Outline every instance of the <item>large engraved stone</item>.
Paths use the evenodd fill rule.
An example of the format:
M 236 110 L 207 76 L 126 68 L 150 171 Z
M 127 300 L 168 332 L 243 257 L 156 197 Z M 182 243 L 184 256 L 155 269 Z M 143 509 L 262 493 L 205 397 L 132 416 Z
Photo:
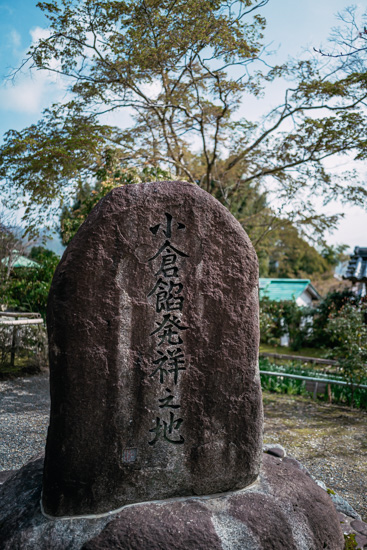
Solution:
M 258 275 L 256 254 L 244 230 L 225 208 L 209 194 L 192 184 L 179 181 L 131 185 L 115 189 L 96 206 L 69 245 L 56 271 L 50 292 L 47 318 L 50 354 L 51 414 L 47 443 L 43 487 L 43 507 L 46 514 L 53 516 L 69 516 L 105 513 L 130 503 L 188 495 L 206 495 L 238 489 L 251 484 L 258 476 L 261 459 L 262 412 L 258 360 Z

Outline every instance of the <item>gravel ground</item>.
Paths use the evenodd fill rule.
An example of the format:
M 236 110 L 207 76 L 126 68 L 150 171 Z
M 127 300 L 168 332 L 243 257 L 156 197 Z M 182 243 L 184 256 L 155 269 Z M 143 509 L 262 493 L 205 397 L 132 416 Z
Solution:
M 36 376 L 5 381 L 0 381 L 0 470 L 7 470 L 18 469 L 32 457 L 44 449 L 49 417 L 49 388 L 48 375 L 43 374 Z
M 264 443 L 279 443 L 285 447 L 287 452 L 302 462 L 316 478 L 324 481 L 326 485 L 344 497 L 367 522 L 367 493 L 366 489 L 367 469 L 367 412 L 316 402 L 306 398 L 264 392 L 265 426 Z M 48 375 L 42 375 L 0 382 L 0 470 L 10 470 L 19 468 L 33 456 L 44 449 L 49 415 L 49 398 Z
M 367 522 L 367 413 L 361 410 L 329 404 L 299 396 L 292 396 L 263 392 L 263 397 L 265 416 L 265 426 L 264 443 L 280 443 L 288 453 L 304 464 L 315 478 L 323 481 L 327 487 L 333 490 L 349 502 L 354 509 L 361 515 L 363 520 Z

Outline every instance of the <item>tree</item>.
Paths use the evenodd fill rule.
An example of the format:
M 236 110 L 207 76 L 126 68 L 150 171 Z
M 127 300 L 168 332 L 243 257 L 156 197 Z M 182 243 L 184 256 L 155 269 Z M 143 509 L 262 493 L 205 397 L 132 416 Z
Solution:
M 329 320 L 331 317 L 338 318 L 340 311 L 344 310 L 345 306 L 349 306 L 344 311 L 348 311 L 350 306 L 357 309 L 360 303 L 360 299 L 351 289 L 345 289 L 341 291 L 335 291 L 329 292 L 313 311 L 312 315 L 313 315 L 312 331 L 309 336 L 308 346 L 319 348 L 333 348 L 335 345 L 335 340 L 331 338 L 331 333 L 327 329 Z
M 328 245 L 325 249 L 325 256 L 299 236 L 297 230 L 288 219 L 278 219 L 272 209 L 268 207 L 265 194 L 256 186 L 250 184 L 237 204 L 232 202 L 232 211 L 240 222 L 244 225 L 257 251 L 259 259 L 260 276 L 287 277 L 301 277 L 328 273 L 335 264 L 339 249 Z M 140 172 L 136 169 L 121 169 L 114 151 L 107 150 L 103 160 L 96 174 L 96 183 L 94 187 L 87 183 L 80 186 L 73 204 L 63 208 L 60 219 L 60 233 L 63 244 L 67 245 L 97 202 L 113 188 L 118 186 L 154 180 L 163 180 L 172 179 L 172 174 L 157 167 L 146 167 Z
M 312 246 L 303 238 L 299 234 L 297 228 L 286 219 L 275 219 L 278 225 L 264 237 L 257 247 L 257 251 L 260 262 L 260 276 L 266 276 L 278 278 L 287 278 L 291 277 L 302 278 L 306 278 L 317 275 L 324 274 L 330 271 L 331 267 L 327 260 Z M 273 222 L 272 226 L 277 225 Z
M 327 331 L 334 345 L 333 352 L 333 356 L 337 358 L 341 371 L 346 381 L 350 384 L 352 392 L 351 403 L 353 406 L 355 386 L 364 382 L 367 377 L 367 336 L 366 313 L 366 304 L 362 302 L 358 308 L 354 307 L 351 303 L 347 303 L 336 313 L 331 313 L 327 326 Z
M 322 49 L 316 49 L 314 50 L 323 56 L 341 60 L 344 65 L 344 69 L 350 71 L 365 72 L 366 65 L 365 65 L 367 50 L 367 10 L 359 18 L 358 7 L 353 5 L 346 8 L 343 12 L 339 12 L 337 16 L 341 24 L 333 29 L 330 40 L 333 44 L 333 51 L 326 51 Z
M 67 245 L 70 241 L 93 208 L 99 201 L 103 197 L 115 187 L 135 183 L 139 183 L 160 180 L 172 180 L 172 175 L 167 171 L 163 170 L 158 167 L 145 167 L 140 172 L 136 169 L 121 169 L 116 161 L 115 151 L 107 150 L 96 174 L 96 183 L 93 188 L 87 183 L 81 184 L 77 191 L 74 203 L 70 206 L 64 206 L 60 218 L 60 234 L 63 244 Z
M 30 257 L 37 262 L 38 266 L 30 268 L 20 267 L 13 269 L 8 279 L 4 279 L 0 280 L 0 288 L 1 304 L 15 309 L 19 311 L 34 312 L 39 312 L 45 319 L 48 295 L 53 275 L 56 267 L 59 261 L 59 257 L 51 251 L 41 246 L 31 248 Z
M 16 226 L 16 225 L 11 214 L 4 211 L 0 211 L 0 279 L 7 280 L 10 274 L 13 260 L 15 254 L 24 252 L 24 246 L 20 237 L 20 228 Z
M 366 197 L 366 190 L 352 175 L 330 176 L 322 161 L 334 155 L 351 154 L 358 159 L 365 158 L 366 122 L 363 107 L 367 94 L 365 72 L 346 73 L 341 69 L 311 58 L 272 68 L 261 62 L 264 20 L 258 12 L 269 0 L 82 0 L 62 0 L 38 4 L 50 20 L 50 35 L 31 48 L 28 59 L 35 68 L 60 73 L 68 78 L 73 99 L 65 105 L 56 105 L 46 111 L 41 121 L 21 132 L 9 131 L 0 152 L 0 174 L 27 205 L 26 217 L 31 231 L 40 223 L 40 207 L 44 220 L 50 217 L 50 209 L 63 204 L 82 183 L 92 182 L 105 149 L 115 149 L 121 165 L 149 166 L 167 168 L 176 176 L 198 184 L 221 200 L 236 215 L 240 215 L 243 199 L 253 185 L 268 192 L 267 202 L 263 206 L 267 227 L 263 227 L 264 234 L 287 218 L 303 235 L 320 234 L 337 223 L 337 217 L 316 216 L 311 198 L 321 194 L 326 202 L 336 198 L 362 205 Z M 260 95 L 264 86 L 280 77 L 290 79 L 294 84 L 285 91 L 284 103 L 275 108 L 257 124 L 235 114 L 247 94 Z M 125 130 L 102 124 L 103 115 L 124 108 L 131 113 L 135 125 Z M 269 215 L 269 190 L 277 199 L 279 207 Z
M 325 245 L 321 251 L 321 255 L 326 261 L 330 266 L 335 267 L 341 262 L 345 262 L 349 259 L 349 255 L 345 253 L 348 248 L 348 245 Z

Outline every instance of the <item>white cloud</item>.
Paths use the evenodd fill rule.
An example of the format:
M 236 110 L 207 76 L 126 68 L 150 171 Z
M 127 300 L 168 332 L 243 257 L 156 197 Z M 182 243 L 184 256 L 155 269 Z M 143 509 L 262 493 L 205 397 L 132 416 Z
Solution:
M 23 114 L 38 114 L 45 108 L 55 102 L 65 98 L 66 90 L 66 83 L 64 78 L 60 75 L 51 71 L 36 71 L 27 69 L 19 72 L 14 81 L 8 80 L 2 83 L 0 87 L 0 112 L 4 111 Z M 39 27 L 36 27 L 30 30 L 32 45 L 36 43 L 40 39 L 46 39 L 50 34 L 50 30 Z M 13 47 L 19 47 L 21 38 L 18 32 L 13 30 L 9 36 L 9 38 L 12 43 Z M 28 50 L 18 51 L 17 55 L 19 66 L 25 58 Z M 51 68 L 57 69 L 56 61 Z
M 32 39 L 32 44 L 34 44 L 41 40 L 48 38 L 50 35 L 50 30 L 37 26 L 29 31 Z
M 141 85 L 141 88 L 142 92 L 152 100 L 157 99 L 158 95 L 161 93 L 162 89 L 160 82 L 157 80 L 153 80 L 153 82 L 144 84 Z
M 35 79 L 21 77 L 17 79 L 16 84 L 9 83 L 0 90 L 0 99 L 1 109 L 14 112 L 32 114 L 40 111 L 43 97 L 45 93 L 45 84 L 42 78 Z
M 9 36 L 9 41 L 12 48 L 17 49 L 21 46 L 21 35 L 14 29 L 13 29 L 8 36 Z
M 59 75 L 54 73 L 43 71 L 29 71 L 18 74 L 14 81 L 6 81 L 0 88 L 0 112 L 5 110 L 11 112 L 32 114 L 40 112 L 45 108 L 55 102 L 65 99 L 66 93 L 66 81 Z

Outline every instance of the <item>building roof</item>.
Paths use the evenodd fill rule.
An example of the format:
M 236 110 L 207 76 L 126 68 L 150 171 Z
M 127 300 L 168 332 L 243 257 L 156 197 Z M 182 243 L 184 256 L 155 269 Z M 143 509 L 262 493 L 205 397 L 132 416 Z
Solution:
M 353 255 L 350 258 L 345 275 L 343 275 L 343 278 L 351 281 L 354 283 L 358 282 L 362 282 L 367 283 L 367 247 L 355 247 Z
M 317 300 L 321 299 L 321 296 L 313 286 L 309 279 L 281 279 L 259 278 L 259 284 L 260 298 L 267 297 L 271 300 L 277 301 L 286 300 L 297 300 L 306 289 L 310 294 L 312 299 Z
M 6 257 L 1 260 L 4 265 L 8 265 L 10 260 L 10 264 L 12 268 L 22 267 L 31 268 L 39 267 L 39 264 L 33 260 L 30 259 L 20 254 L 18 250 L 13 250 L 12 256 L 10 256 Z

